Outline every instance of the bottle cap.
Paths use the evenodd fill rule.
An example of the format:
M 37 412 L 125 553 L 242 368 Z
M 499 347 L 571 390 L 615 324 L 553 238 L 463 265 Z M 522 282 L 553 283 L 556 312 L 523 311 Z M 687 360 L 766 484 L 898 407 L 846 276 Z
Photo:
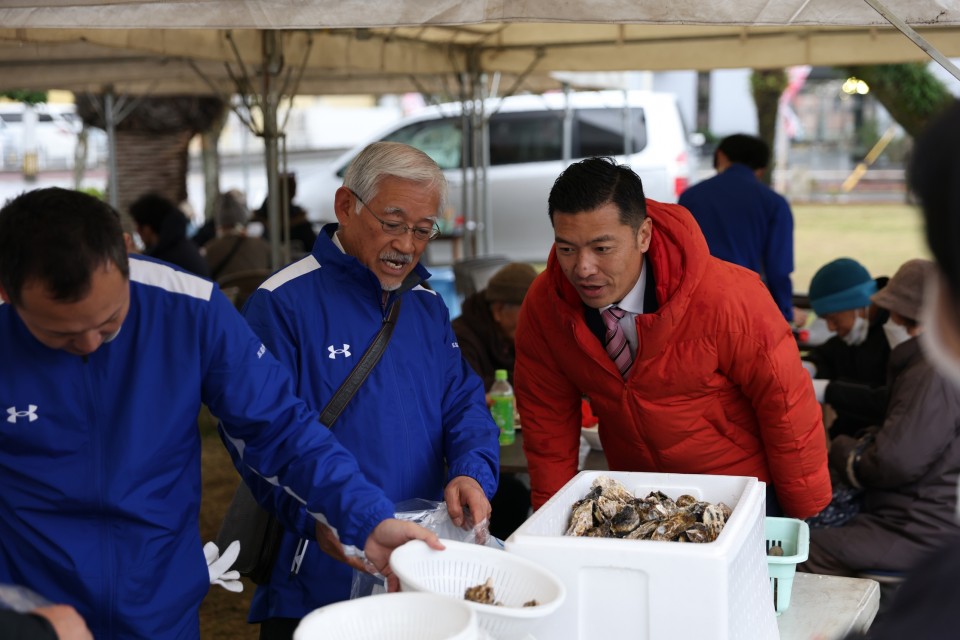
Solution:
M 506 381 L 508 378 L 507 371 L 504 369 L 496 369 L 495 372 L 495 381 Z

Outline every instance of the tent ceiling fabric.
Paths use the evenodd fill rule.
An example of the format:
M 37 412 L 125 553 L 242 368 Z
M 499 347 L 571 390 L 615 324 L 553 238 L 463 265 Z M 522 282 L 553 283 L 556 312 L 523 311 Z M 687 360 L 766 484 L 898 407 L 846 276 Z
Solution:
M 889 63 L 928 60 L 928 56 L 863 0 L 626 0 L 472 0 L 45 0 L 5 0 L 0 11 L 0 86 L 7 88 L 61 88 L 89 91 L 109 83 L 122 92 L 209 92 L 209 87 L 196 68 L 223 93 L 237 91 L 224 63 L 238 73 L 236 51 L 253 76 L 260 76 L 265 28 L 279 36 L 285 69 L 305 68 L 298 93 L 385 93 L 444 87 L 456 90 L 453 75 L 465 72 L 500 72 L 507 75 L 501 85 L 512 86 L 512 79 L 530 73 L 525 89 L 540 90 L 557 86 L 547 75 L 554 71 L 601 71 L 742 68 L 779 68 L 798 64 L 821 65 Z M 955 0 L 882 0 L 892 12 L 914 26 L 934 47 L 947 56 L 960 56 L 960 3 Z M 247 91 L 265 90 L 255 79 Z
M 734 25 L 831 25 L 881 26 L 888 22 L 861 0 L 669 0 L 592 0 L 588 2 L 573 0 L 392 0 L 61 0 L 5 1 L 0 12 L 0 24 L 12 27 L 42 27 L 145 28 L 151 26 L 174 28 L 218 28 L 293 29 L 309 27 L 354 27 L 442 25 L 538 22 L 703 24 Z M 960 24 L 960 7 L 952 0 L 887 0 L 888 9 L 912 25 Z
M 799 64 L 820 65 L 889 63 L 928 60 L 926 54 L 892 27 L 762 27 L 521 23 L 450 28 L 444 27 L 281 31 L 283 55 L 288 68 L 297 68 L 306 55 L 306 68 L 299 93 L 394 92 L 418 89 L 411 76 L 430 84 L 430 79 L 470 70 L 522 74 L 531 70 L 545 80 L 550 71 L 606 71 L 782 67 Z M 193 60 L 206 76 L 225 89 L 232 86 L 223 63 L 230 63 L 237 70 L 234 45 L 247 66 L 257 68 L 262 57 L 262 32 L 249 30 L 195 29 L 152 29 L 148 33 L 137 29 L 4 29 L 0 29 L 0 84 L 26 88 L 27 81 L 65 88 L 109 82 L 132 93 L 152 85 L 158 91 L 208 91 L 207 86 L 186 60 Z M 926 39 L 947 56 L 960 57 L 960 25 L 919 29 Z M 87 46 L 92 54 L 84 57 L 72 52 Z

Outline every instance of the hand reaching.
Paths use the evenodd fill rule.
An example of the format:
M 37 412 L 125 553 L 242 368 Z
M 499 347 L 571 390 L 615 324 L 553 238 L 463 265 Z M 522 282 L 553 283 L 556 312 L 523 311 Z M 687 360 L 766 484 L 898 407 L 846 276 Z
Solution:
M 44 617 L 52 626 L 59 640 L 93 640 L 93 637 L 84 620 L 74 608 L 68 605 L 53 605 L 36 608 L 30 613 Z

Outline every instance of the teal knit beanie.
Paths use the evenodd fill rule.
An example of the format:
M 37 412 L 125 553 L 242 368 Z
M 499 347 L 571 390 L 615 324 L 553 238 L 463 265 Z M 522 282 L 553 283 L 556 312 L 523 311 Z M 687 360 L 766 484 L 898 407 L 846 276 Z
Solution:
M 870 296 L 877 291 L 876 284 L 864 266 L 850 258 L 840 258 L 825 265 L 818 270 L 811 281 L 809 292 L 810 303 L 817 315 L 821 317 L 831 313 L 862 308 L 870 305 Z

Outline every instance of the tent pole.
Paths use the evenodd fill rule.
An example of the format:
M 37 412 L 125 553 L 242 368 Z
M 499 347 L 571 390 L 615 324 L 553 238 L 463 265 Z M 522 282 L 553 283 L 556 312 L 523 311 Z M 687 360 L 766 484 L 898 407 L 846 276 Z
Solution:
M 957 79 L 960 80 L 960 69 L 941 53 L 903 20 L 878 0 L 863 0 L 926 53 Z
M 118 191 L 118 171 L 116 153 L 116 116 L 114 104 L 114 94 L 112 86 L 107 86 L 104 95 L 104 114 L 108 144 L 108 153 L 109 179 L 108 183 L 109 191 L 109 203 L 113 208 L 117 209 L 119 200 Z
M 263 134 L 265 153 L 265 165 L 267 176 L 267 210 L 272 269 L 281 267 L 281 253 L 280 200 L 278 170 L 279 153 L 278 148 L 278 127 L 277 108 L 279 100 L 278 92 L 272 82 L 273 76 L 277 75 L 283 63 L 278 33 L 272 29 L 262 31 L 263 45 L 262 93 Z

